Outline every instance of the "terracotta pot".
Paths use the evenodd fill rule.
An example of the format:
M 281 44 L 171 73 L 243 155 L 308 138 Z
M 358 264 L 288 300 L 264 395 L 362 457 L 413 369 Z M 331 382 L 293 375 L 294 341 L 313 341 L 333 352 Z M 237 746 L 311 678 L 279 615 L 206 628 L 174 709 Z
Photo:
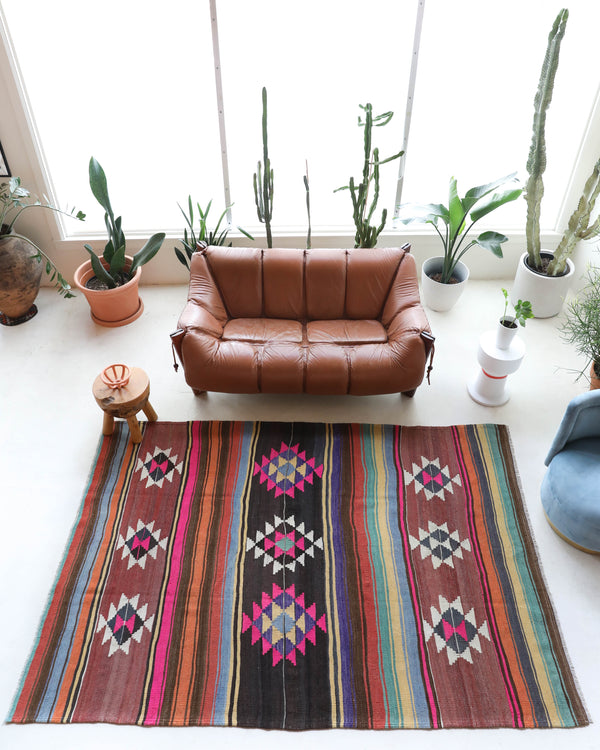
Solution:
M 600 389 L 600 377 L 596 373 L 595 366 L 593 362 L 590 371 L 590 390 Z M 600 365 L 598 368 L 600 372 Z
M 86 298 L 90 306 L 92 320 L 98 324 L 107 327 L 116 327 L 126 325 L 138 319 L 144 310 L 143 303 L 139 295 L 139 280 L 141 276 L 141 267 L 138 268 L 133 278 L 125 284 L 114 289 L 100 290 L 91 290 L 85 286 L 88 280 L 95 276 L 90 259 L 76 269 L 74 280 L 75 285 Z M 126 256 L 130 266 L 132 261 L 131 257 Z M 106 263 L 102 258 L 102 263 L 106 267 Z
M 539 273 L 531 269 L 526 261 L 528 256 L 525 252 L 519 260 L 516 274 L 510 297 L 511 302 L 514 306 L 519 299 L 531 302 L 534 318 L 544 318 L 556 316 L 561 310 L 574 274 L 574 266 L 571 260 L 567 260 L 567 271 L 564 275 L 555 277 Z M 553 253 L 541 250 L 542 256 L 553 257 Z
M 41 276 L 43 272 L 43 264 L 34 258 L 36 251 L 27 241 L 8 235 L 0 236 L 0 322 L 5 325 L 15 325 L 31 319 L 37 312 L 37 307 L 33 304 L 39 291 Z
M 428 258 L 423 264 L 421 279 L 421 291 L 424 304 L 432 310 L 442 312 L 450 310 L 456 303 L 464 291 L 469 275 L 469 268 L 460 261 L 456 264 L 455 273 L 458 283 L 445 284 L 434 280 L 431 276 L 441 272 L 443 265 L 443 256 Z

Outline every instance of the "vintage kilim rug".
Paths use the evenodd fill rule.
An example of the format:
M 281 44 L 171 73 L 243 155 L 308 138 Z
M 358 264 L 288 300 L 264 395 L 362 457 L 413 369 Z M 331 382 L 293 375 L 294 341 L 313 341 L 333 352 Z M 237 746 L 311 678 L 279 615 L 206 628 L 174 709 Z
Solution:
M 131 446 L 126 424 L 102 441 L 59 576 L 9 720 L 13 722 L 106 722 L 152 726 L 215 725 L 291 729 L 329 728 L 572 727 L 588 723 L 560 638 L 524 513 L 506 427 L 500 426 L 420 427 L 344 424 L 213 422 L 147 423 L 140 447 Z

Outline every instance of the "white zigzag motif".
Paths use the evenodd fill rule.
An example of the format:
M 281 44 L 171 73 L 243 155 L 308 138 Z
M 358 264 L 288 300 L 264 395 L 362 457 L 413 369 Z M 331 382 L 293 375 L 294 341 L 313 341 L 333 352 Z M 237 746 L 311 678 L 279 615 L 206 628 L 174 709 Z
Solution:
M 420 466 L 412 462 L 412 473 L 404 469 L 405 482 L 409 485 L 414 482 L 415 493 L 423 491 L 428 501 L 436 496 L 445 502 L 445 491 L 452 493 L 454 492 L 453 483 L 458 486 L 462 486 L 460 475 L 451 476 L 448 466 L 440 468 L 440 458 L 430 459 L 421 456 L 422 465 Z
M 445 522 L 439 526 L 431 521 L 428 521 L 428 532 L 419 527 L 419 539 L 409 534 L 409 539 L 411 550 L 420 549 L 422 561 L 430 557 L 434 569 L 438 569 L 443 563 L 454 568 L 454 557 L 463 559 L 463 550 L 471 551 L 470 542 L 468 538 L 461 541 L 457 530 L 449 533 L 448 524 Z
M 314 558 L 315 550 L 323 550 L 323 543 L 322 536 L 316 539 L 313 530 L 306 532 L 304 523 L 295 524 L 295 518 L 292 514 L 285 521 L 276 514 L 272 524 L 266 521 L 264 533 L 256 530 L 255 538 L 248 537 L 246 543 L 246 551 L 254 550 L 254 560 L 263 559 L 263 567 L 273 564 L 273 575 L 282 570 L 284 566 L 291 571 L 295 571 L 297 564 L 304 566 L 306 557 Z

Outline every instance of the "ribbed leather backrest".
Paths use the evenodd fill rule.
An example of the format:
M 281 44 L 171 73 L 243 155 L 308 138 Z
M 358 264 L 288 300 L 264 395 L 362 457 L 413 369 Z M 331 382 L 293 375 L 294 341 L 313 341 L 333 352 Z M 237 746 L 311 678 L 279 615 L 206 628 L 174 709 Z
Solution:
M 376 249 L 286 249 L 228 248 L 211 246 L 205 250 L 206 264 L 220 293 L 228 315 L 235 318 L 267 317 L 297 320 L 376 319 L 381 315 L 399 267 L 407 251 L 400 248 Z

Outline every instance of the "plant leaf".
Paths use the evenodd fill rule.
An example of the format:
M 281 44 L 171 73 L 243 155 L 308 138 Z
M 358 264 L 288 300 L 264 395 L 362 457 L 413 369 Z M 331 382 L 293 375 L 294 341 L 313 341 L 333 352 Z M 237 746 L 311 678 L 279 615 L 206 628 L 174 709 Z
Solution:
M 495 231 L 486 231 L 478 236 L 474 241 L 474 243 L 490 251 L 499 258 L 503 258 L 503 254 L 501 244 L 508 241 L 508 237 Z
M 485 202 L 473 211 L 471 213 L 470 217 L 473 222 L 477 221 L 497 208 L 509 202 L 516 200 L 522 193 L 522 188 L 515 188 L 501 193 L 495 193 L 488 198 Z
M 165 238 L 165 233 L 155 233 L 133 257 L 133 262 L 130 271 L 133 276 L 137 268 L 149 262 L 158 252 Z
M 106 176 L 103 169 L 96 159 L 92 155 L 89 165 L 89 179 L 90 187 L 94 196 L 107 213 L 112 216 L 112 209 L 108 192 Z
M 116 285 L 110 273 L 106 270 L 96 254 L 89 244 L 85 244 L 84 247 L 90 255 L 92 268 L 96 277 L 107 284 L 110 288 L 114 288 Z
M 458 194 L 457 181 L 453 176 L 450 180 L 449 191 L 449 232 L 451 240 L 458 236 L 464 230 L 464 220 L 467 213 Z

